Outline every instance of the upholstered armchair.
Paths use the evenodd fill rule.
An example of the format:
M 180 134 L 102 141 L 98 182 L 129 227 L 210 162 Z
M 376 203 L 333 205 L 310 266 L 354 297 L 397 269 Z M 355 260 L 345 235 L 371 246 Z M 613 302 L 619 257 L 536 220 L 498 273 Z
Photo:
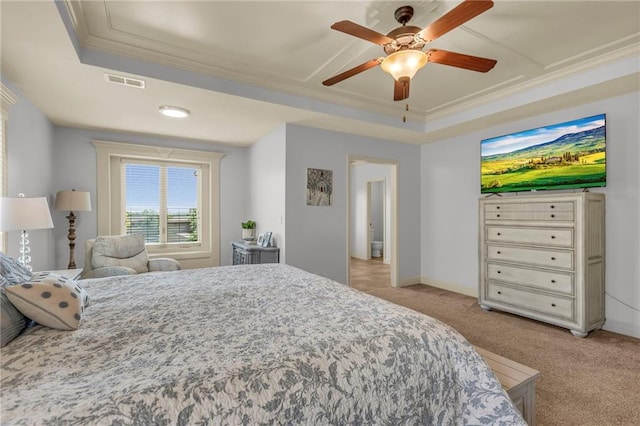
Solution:
M 82 276 L 83 279 L 121 275 L 127 275 L 151 272 L 181 270 L 181 265 L 177 260 L 169 258 L 161 258 L 149 259 L 142 233 L 133 235 L 105 236 L 99 236 L 94 239 L 87 240 L 85 244 L 85 264 Z

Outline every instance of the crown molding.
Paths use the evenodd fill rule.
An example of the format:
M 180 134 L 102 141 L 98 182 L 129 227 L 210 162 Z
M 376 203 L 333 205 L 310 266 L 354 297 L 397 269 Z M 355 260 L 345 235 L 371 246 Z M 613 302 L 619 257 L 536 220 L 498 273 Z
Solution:
M 593 70 L 606 65 L 635 56 L 640 59 L 640 44 L 635 43 L 606 53 L 597 57 L 588 59 L 567 67 L 527 80 L 526 76 L 522 75 L 517 77 L 511 81 L 524 80 L 521 84 L 511 86 L 498 90 L 486 89 L 490 92 L 485 96 L 461 103 L 457 103 L 449 108 L 444 108 L 429 114 L 425 117 L 425 121 L 431 121 L 475 108 L 481 107 L 499 100 L 526 92 L 541 86 L 551 83 L 557 82 L 574 75 L 587 71 Z M 504 84 L 509 84 L 510 82 L 504 82 Z

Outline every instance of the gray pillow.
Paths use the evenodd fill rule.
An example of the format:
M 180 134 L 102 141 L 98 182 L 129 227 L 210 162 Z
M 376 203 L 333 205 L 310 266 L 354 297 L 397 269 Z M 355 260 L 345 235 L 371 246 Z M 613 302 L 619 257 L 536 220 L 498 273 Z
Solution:
M 0 288 L 0 306 L 1 310 L 0 315 L 0 328 L 1 346 L 3 347 L 20 334 L 27 324 L 26 318 L 11 303 L 8 299 L 4 288 Z
M 12 258 L 5 255 L 4 253 L 0 252 L 0 274 L 10 285 L 14 284 L 18 284 L 30 281 L 32 275 L 31 272 L 24 267 L 16 260 Z
M 22 332 L 26 326 L 28 321 L 22 313 L 16 309 L 6 296 L 5 287 L 10 285 L 23 283 L 29 281 L 31 277 L 31 272 L 18 263 L 15 259 L 11 258 L 0 252 L 0 346 L 4 347 L 7 344 Z

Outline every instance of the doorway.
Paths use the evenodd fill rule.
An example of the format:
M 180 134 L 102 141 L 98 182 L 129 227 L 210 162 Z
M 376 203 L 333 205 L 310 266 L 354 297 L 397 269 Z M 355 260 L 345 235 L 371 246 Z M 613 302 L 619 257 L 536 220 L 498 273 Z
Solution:
M 379 288 L 398 287 L 397 266 L 398 253 L 397 232 L 397 163 L 391 160 L 349 156 L 348 224 L 347 243 L 348 265 L 348 285 L 361 290 L 370 291 Z

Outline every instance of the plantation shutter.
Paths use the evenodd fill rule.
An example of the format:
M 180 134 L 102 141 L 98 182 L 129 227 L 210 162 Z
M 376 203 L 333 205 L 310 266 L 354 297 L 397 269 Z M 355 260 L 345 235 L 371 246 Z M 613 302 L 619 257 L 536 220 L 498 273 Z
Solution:
M 7 194 L 6 165 L 7 159 L 6 152 L 5 129 L 6 125 L 6 121 L 4 112 L 0 111 L 0 197 L 5 197 Z M 5 252 L 5 242 L 4 233 L 0 232 L 0 252 Z
M 0 165 L 0 197 L 4 197 L 8 195 L 8 190 L 7 171 L 8 167 L 7 146 L 7 136 L 8 108 L 17 102 L 17 99 L 13 93 L 0 81 Z M 5 253 L 6 247 L 5 233 L 0 232 L 0 251 Z

